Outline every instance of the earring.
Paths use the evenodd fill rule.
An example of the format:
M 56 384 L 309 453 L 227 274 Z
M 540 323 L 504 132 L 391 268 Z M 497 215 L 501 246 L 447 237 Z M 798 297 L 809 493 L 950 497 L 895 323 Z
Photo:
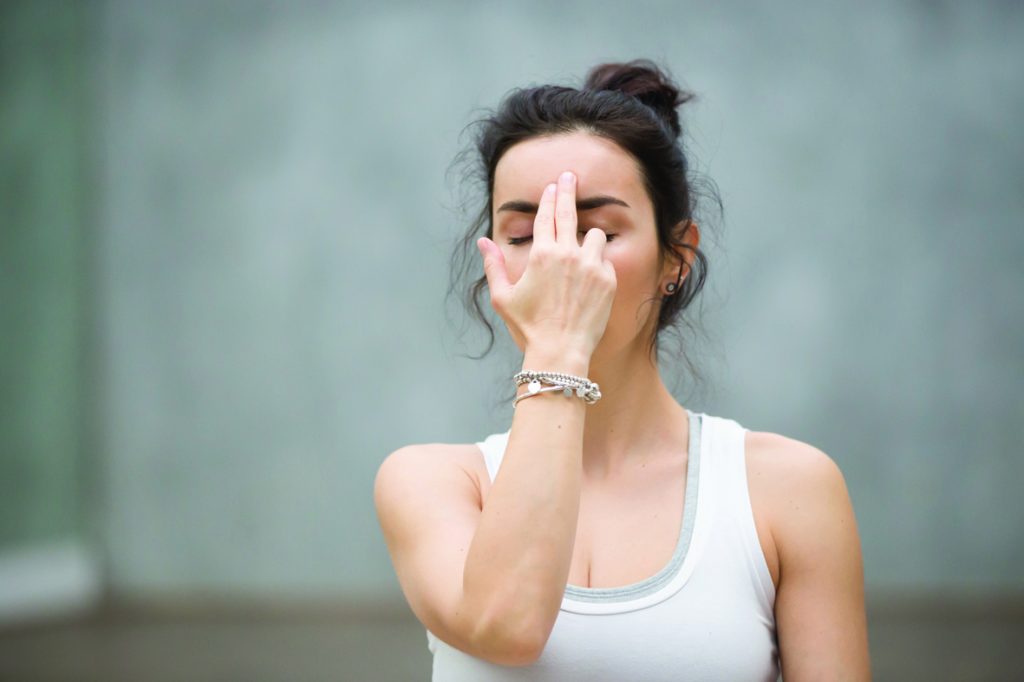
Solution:
M 673 295 L 679 287 L 682 281 L 683 277 L 682 273 L 684 265 L 685 264 L 681 264 L 678 278 L 676 282 L 669 283 L 666 288 L 668 295 Z

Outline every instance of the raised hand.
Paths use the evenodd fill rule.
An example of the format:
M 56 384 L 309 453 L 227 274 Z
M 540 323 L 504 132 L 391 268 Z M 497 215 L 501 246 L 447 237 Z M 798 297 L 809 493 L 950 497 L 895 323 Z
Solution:
M 483 256 L 492 305 L 508 326 L 511 335 L 523 351 L 529 347 L 564 348 L 583 353 L 588 359 L 603 335 L 609 318 L 616 287 L 615 271 L 611 262 L 604 259 L 604 249 L 608 238 L 599 227 L 588 230 L 581 245 L 577 240 L 576 176 L 566 171 L 556 183 L 549 184 L 542 194 L 534 222 L 533 241 L 525 271 L 515 285 L 509 281 L 503 252 L 492 240 L 482 237 L 476 242 Z

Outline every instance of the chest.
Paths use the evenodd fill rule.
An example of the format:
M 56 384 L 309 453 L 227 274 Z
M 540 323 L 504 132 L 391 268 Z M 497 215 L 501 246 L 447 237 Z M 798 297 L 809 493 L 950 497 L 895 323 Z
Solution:
M 679 541 L 687 486 L 686 463 L 684 459 L 644 475 L 616 481 L 613 485 L 584 484 L 581 489 L 577 526 L 567 583 L 579 587 L 617 587 L 642 581 L 656 574 L 670 562 Z M 769 525 L 771 497 L 763 489 L 765 478 L 751 475 L 748 468 L 749 493 L 758 539 L 774 584 L 778 586 L 780 577 L 779 558 Z M 480 459 L 478 477 L 484 499 L 491 486 L 485 465 Z M 748 452 L 748 463 L 756 457 L 757 452 Z M 748 441 L 748 449 L 758 447 Z
M 616 483 L 614 489 L 598 486 L 584 486 L 581 492 L 577 530 L 568 579 L 568 584 L 583 587 L 614 587 L 641 581 L 659 572 L 670 560 L 677 547 L 681 529 L 686 488 L 685 474 L 681 468 L 674 468 L 646 478 Z

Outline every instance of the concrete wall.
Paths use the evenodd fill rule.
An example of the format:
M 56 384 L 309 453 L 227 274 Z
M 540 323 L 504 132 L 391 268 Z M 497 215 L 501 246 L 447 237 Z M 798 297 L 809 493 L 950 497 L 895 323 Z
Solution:
M 712 267 L 701 320 L 713 340 L 694 350 L 708 385 L 679 384 L 684 405 L 813 443 L 831 455 L 845 472 L 860 522 L 869 589 L 1021 589 L 1024 511 L 1015 501 L 1022 476 L 1024 334 L 1022 204 L 1024 87 L 1019 79 L 1024 11 L 1010 3 L 845 3 L 841 5 L 653 3 L 625 7 L 587 3 L 393 3 L 386 10 L 329 3 L 114 2 L 88 6 L 95 16 L 88 50 L 95 71 L 92 173 L 96 210 L 89 223 L 98 285 L 94 293 L 98 473 L 105 486 L 99 518 L 113 587 L 123 593 L 341 594 L 396 598 L 397 586 L 372 509 L 372 480 L 380 461 L 391 450 L 410 442 L 470 442 L 507 427 L 511 413 L 494 403 L 516 365 L 510 342 L 483 363 L 458 357 L 483 348 L 472 333 L 460 342 L 444 313 L 448 249 L 463 227 L 454 179 L 444 178 L 462 127 L 514 85 L 575 80 L 597 61 L 648 56 L 665 64 L 701 98 L 683 111 L 693 164 L 717 183 L 726 211 L 706 240 Z M 47 257 L 37 253 L 29 277 L 39 277 Z M 20 176 L 6 153 L 0 162 L 7 177 Z

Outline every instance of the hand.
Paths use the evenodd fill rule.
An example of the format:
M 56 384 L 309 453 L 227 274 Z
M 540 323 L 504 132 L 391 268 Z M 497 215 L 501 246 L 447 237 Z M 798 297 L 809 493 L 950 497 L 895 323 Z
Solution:
M 568 171 L 561 176 L 558 183 L 548 185 L 541 198 L 534 223 L 533 242 L 524 273 L 514 285 L 509 282 L 502 250 L 492 241 L 483 236 L 476 242 L 484 258 L 484 268 L 493 307 L 506 323 L 512 336 L 523 351 L 527 346 L 566 347 L 584 353 L 588 359 L 603 335 L 609 318 L 616 287 L 615 267 L 603 257 L 607 237 L 599 227 L 588 230 L 581 245 L 577 242 L 576 177 Z

